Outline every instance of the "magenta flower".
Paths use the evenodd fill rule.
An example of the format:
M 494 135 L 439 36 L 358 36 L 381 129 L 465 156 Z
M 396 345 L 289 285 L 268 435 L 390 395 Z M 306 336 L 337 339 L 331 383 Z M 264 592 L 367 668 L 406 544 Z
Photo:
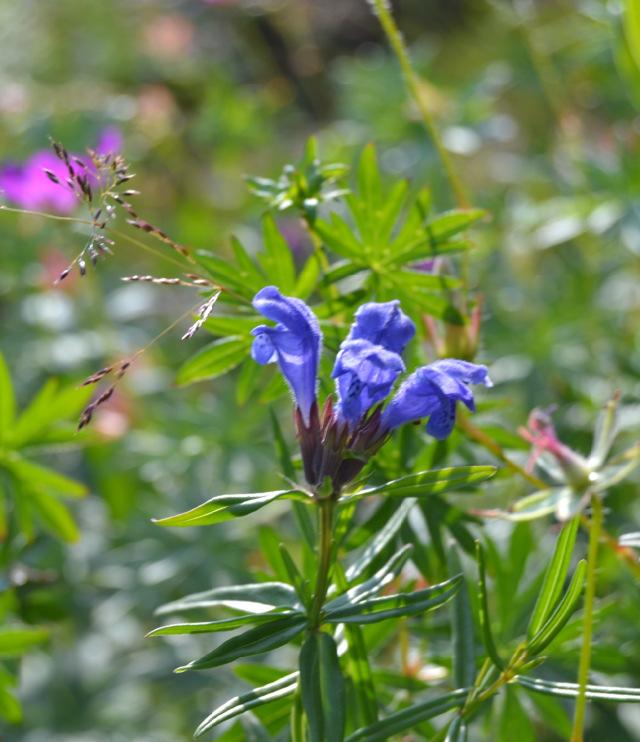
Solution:
M 0 196 L 10 203 L 25 209 L 49 211 L 63 215 L 72 214 L 79 202 L 76 192 L 65 185 L 69 175 L 65 164 L 51 150 L 42 150 L 35 153 L 22 164 L 7 163 L 0 168 Z M 117 153 L 123 144 L 120 132 L 115 127 L 108 127 L 101 132 L 96 148 L 96 153 L 104 155 Z M 90 184 L 94 185 L 97 181 L 97 174 L 91 160 L 86 156 L 72 155 L 77 157 L 86 165 Z M 55 183 L 46 175 L 45 170 L 52 172 L 62 183 Z

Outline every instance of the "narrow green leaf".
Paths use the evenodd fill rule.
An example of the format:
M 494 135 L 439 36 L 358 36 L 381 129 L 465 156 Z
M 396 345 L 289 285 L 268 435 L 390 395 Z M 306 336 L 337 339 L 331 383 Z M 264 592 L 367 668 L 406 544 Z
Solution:
M 409 558 L 413 550 L 412 545 L 405 545 L 383 566 L 369 579 L 351 588 L 341 595 L 329 602 L 325 607 L 327 612 L 338 610 L 352 606 L 378 593 L 398 576 L 404 565 Z
M 0 657 L 5 658 L 19 657 L 36 646 L 40 645 L 49 639 L 49 631 L 41 627 L 11 626 L 0 627 Z
M 261 323 L 262 319 L 256 315 L 252 315 L 248 316 L 215 314 L 210 316 L 205 322 L 203 326 L 208 332 L 215 336 L 224 337 L 234 336 L 239 337 L 249 336 L 251 330 L 257 325 Z
M 512 686 L 506 686 L 504 696 L 504 703 L 498 726 L 498 734 L 496 742 L 512 742 L 517 739 L 520 742 L 536 742 L 537 737 L 533 723 L 528 714 L 523 708 L 517 695 L 518 689 Z
M 310 588 L 309 583 L 303 576 L 295 564 L 292 558 L 284 545 L 280 543 L 279 549 L 289 580 L 294 587 L 299 598 L 303 605 L 309 606 L 311 602 Z
M 466 210 L 452 210 L 440 214 L 425 225 L 425 229 L 428 233 L 429 237 L 435 244 L 449 240 L 453 236 L 467 230 L 469 226 L 486 216 L 486 212 L 480 209 L 468 209 Z
M 232 637 L 224 642 L 212 652 L 175 670 L 178 673 L 193 669 L 208 669 L 227 664 L 238 658 L 262 653 L 273 650 L 286 644 L 302 632 L 306 624 L 306 617 L 298 615 L 291 615 L 269 623 L 252 628 L 242 634 Z
M 314 632 L 307 637 L 300 652 L 300 682 L 302 701 L 308 722 L 310 742 L 343 742 L 346 716 L 346 697 L 345 686 L 337 655 L 337 649 L 334 639 L 326 632 Z
M 368 543 L 362 554 L 358 558 L 346 571 L 346 580 L 351 583 L 358 579 L 375 559 L 385 548 L 395 536 L 398 532 L 408 514 L 416 502 L 414 498 L 406 498 L 397 508 L 393 514 L 373 537 Z
M 16 453 L 13 453 L 2 460 L 4 465 L 30 492 L 36 490 L 44 494 L 54 494 L 59 496 L 76 498 L 85 496 L 87 492 L 86 486 L 52 469 L 42 466 L 24 458 Z
M 228 372 L 237 366 L 248 357 L 251 337 L 226 337 L 208 344 L 193 355 L 182 365 L 177 374 L 176 381 L 177 385 L 186 385 L 199 381 L 213 379 Z
M 488 655 L 494 664 L 500 669 L 504 669 L 504 664 L 499 655 L 496 648 L 491 628 L 488 606 L 488 597 L 486 583 L 486 574 L 483 547 L 478 540 L 476 543 L 476 557 L 478 565 L 478 582 L 479 604 L 479 620 L 481 628 L 484 646 Z
M 475 638 L 473 614 L 471 608 L 469 590 L 466 581 L 463 577 L 460 587 L 451 603 L 451 619 L 453 670 L 453 677 L 455 685 L 459 687 L 467 687 L 473 685 L 476 675 Z M 453 544 L 448 551 L 447 558 L 449 572 L 455 574 L 463 573 L 459 555 L 456 548 Z
M 348 675 L 353 684 L 357 707 L 356 719 L 360 719 L 363 726 L 374 723 L 378 718 L 377 694 L 369 661 L 369 654 L 362 629 L 355 624 L 344 624 L 344 634 L 348 647 L 345 656 L 348 666 Z M 334 578 L 339 590 L 345 590 L 347 586 L 346 576 L 338 561 L 334 569 Z
M 8 366 L 1 351 L 0 354 L 0 440 L 6 438 L 9 431 L 13 424 L 16 410 L 14 391 Z
M 400 616 L 410 616 L 426 612 L 439 607 L 449 601 L 459 589 L 462 579 L 460 574 L 451 579 L 428 588 L 410 593 L 402 593 L 362 600 L 353 605 L 326 610 L 324 620 L 330 623 L 348 623 L 369 624 Z
M 17 448 L 33 442 L 55 423 L 76 416 L 87 402 L 93 391 L 90 387 L 69 387 L 60 389 L 58 383 L 55 379 L 50 379 L 44 384 L 19 416 L 11 433 L 11 441 L 13 446 Z
M 547 567 L 543 583 L 530 620 L 527 632 L 529 639 L 538 633 L 554 609 L 564 585 L 569 567 L 576 539 L 579 522 L 579 518 L 575 517 L 564 526 L 557 540 L 553 556 Z
M 434 244 L 427 239 L 421 237 L 410 243 L 386 262 L 389 267 L 407 266 L 412 263 L 442 256 L 448 256 L 462 252 L 466 252 L 472 249 L 473 245 L 470 241 L 462 239 L 443 242 L 438 244 Z
M 413 728 L 419 723 L 436 717 L 452 709 L 463 705 L 469 689 L 458 689 L 440 697 L 410 706 L 350 735 L 345 742 L 387 742 L 393 735 L 402 733 Z
M 634 62 L 636 69 L 636 74 L 640 77 L 640 4 L 635 0 L 625 0 L 623 18 L 623 26 L 627 42 L 627 47 Z
M 326 246 L 339 255 L 351 259 L 356 263 L 364 266 L 364 249 L 352 233 L 351 228 L 341 217 L 333 212 L 330 217 L 330 223 L 321 220 L 317 220 L 314 225 L 314 230 Z
M 295 490 L 282 490 L 262 493 L 224 495 L 217 496 L 194 508 L 181 514 L 155 519 L 151 521 L 162 526 L 199 526 L 216 524 L 252 513 L 270 503 L 280 499 L 291 499 L 305 501 L 309 499 L 306 494 Z
M 466 742 L 467 740 L 468 727 L 466 721 L 460 716 L 456 716 L 451 723 L 446 735 L 445 742 Z
M 522 675 L 518 675 L 513 681 L 530 690 L 553 696 L 567 698 L 577 698 L 579 691 L 579 684 L 563 682 L 554 682 Z M 608 701 L 616 703 L 640 703 L 640 689 L 627 687 L 611 686 L 586 685 L 586 699 Z
M 396 497 L 422 497 L 446 492 L 455 489 L 463 488 L 491 478 L 497 472 L 497 468 L 493 466 L 461 466 L 430 470 L 408 475 L 375 487 L 370 487 L 348 495 L 343 499 L 347 501 L 380 494 Z
M 36 490 L 31 490 L 28 495 L 32 510 L 44 528 L 56 537 L 68 543 L 73 543 L 79 540 L 80 536 L 79 530 L 69 511 L 65 505 L 52 496 Z
M 276 611 L 267 613 L 252 613 L 213 621 L 189 623 L 181 623 L 162 626 L 148 632 L 147 637 L 153 637 L 163 635 L 180 635 L 229 631 L 242 627 L 248 624 L 258 625 L 275 621 L 286 616 L 305 615 L 292 609 L 277 609 Z
M 279 608 L 293 608 L 299 605 L 295 591 L 290 585 L 280 582 L 265 582 L 214 588 L 210 590 L 192 594 L 176 601 L 168 603 L 157 609 L 156 614 L 162 615 L 196 609 L 207 609 L 221 607 L 243 612 L 264 613 Z
M 282 473 L 291 480 L 295 480 L 296 474 L 291 455 L 279 422 L 275 413 L 271 407 L 269 410 L 275 445 Z M 306 507 L 302 503 L 294 502 L 293 505 L 294 514 L 308 550 L 311 554 L 315 548 L 315 529 L 311 515 Z
M 280 232 L 272 215 L 268 213 L 263 217 L 262 226 L 262 234 L 264 246 L 264 251 L 259 255 L 259 259 L 265 271 L 268 281 L 278 286 L 284 294 L 289 294 L 293 291 L 296 280 L 295 267 L 290 247 Z
M 250 286 L 252 291 L 256 292 L 266 284 L 266 280 L 264 275 L 254 263 L 242 244 L 236 236 L 231 236 L 231 243 L 236 260 L 239 276 L 246 285 Z
M 234 293 L 240 295 L 248 304 L 255 293 L 250 282 L 247 282 L 243 276 L 243 272 L 238 270 L 238 266 L 208 251 L 198 250 L 195 254 L 195 258 L 197 262 L 220 287 L 231 289 Z
M 568 589 L 565 594 L 551 614 L 548 619 L 529 641 L 527 646 L 529 655 L 540 654 L 568 622 L 575 609 L 584 587 L 587 565 L 586 560 L 581 560 L 578 564 Z
M 221 723 L 260 706 L 290 695 L 296 692 L 298 681 L 298 673 L 294 672 L 266 685 L 254 689 L 242 695 L 234 697 L 216 709 L 202 721 L 195 731 L 195 737 L 200 736 Z

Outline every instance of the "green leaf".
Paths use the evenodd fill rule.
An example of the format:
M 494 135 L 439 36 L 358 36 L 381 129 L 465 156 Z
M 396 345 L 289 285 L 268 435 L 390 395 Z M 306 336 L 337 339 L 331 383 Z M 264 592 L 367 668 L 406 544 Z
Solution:
M 233 235 L 231 241 L 232 248 L 235 256 L 239 275 L 243 283 L 251 287 L 252 292 L 256 292 L 266 284 L 265 275 L 258 269 L 240 241 Z
M 280 499 L 292 499 L 302 501 L 308 500 L 309 496 L 297 490 L 280 490 L 261 493 L 223 495 L 214 497 L 202 504 L 183 513 L 163 518 L 153 519 L 152 522 L 162 526 L 199 526 L 216 524 L 252 513 L 270 503 Z
M 279 548 L 283 563 L 287 573 L 289 580 L 294 587 L 300 600 L 305 606 L 309 606 L 311 602 L 310 588 L 308 580 L 305 579 L 298 569 L 295 563 L 284 545 L 280 544 Z
M 254 689 L 242 695 L 234 697 L 216 709 L 202 721 L 195 731 L 195 737 L 200 736 L 221 723 L 253 709 L 291 695 L 296 692 L 298 681 L 298 673 L 294 672 L 284 676 L 266 685 Z
M 295 267 L 291 251 L 287 242 L 281 234 L 272 215 L 268 213 L 263 217 L 262 226 L 262 234 L 265 251 L 259 255 L 259 259 L 265 271 L 267 282 L 278 286 L 284 294 L 289 294 L 293 291 L 296 281 Z
M 543 583 L 530 620 L 527 632 L 529 639 L 538 633 L 551 614 L 557 602 L 563 588 L 567 575 L 576 539 L 580 519 L 576 517 L 567 523 L 563 528 L 557 540 L 553 556 L 547 567 Z
M 436 717 L 452 709 L 464 705 L 469 689 L 458 689 L 442 696 L 410 706 L 356 732 L 348 737 L 345 742 L 387 742 L 393 735 L 400 734 L 413 728 L 419 723 Z
M 324 632 L 314 632 L 309 635 L 302 646 L 299 659 L 301 696 L 308 723 L 310 742 L 343 742 L 346 716 L 346 696 L 345 685 L 338 659 L 335 641 L 330 635 Z
M 494 664 L 500 669 L 504 669 L 504 664 L 499 655 L 496 648 L 491 628 L 488 606 L 488 596 L 486 584 L 486 574 L 483 547 L 478 540 L 476 543 L 476 557 L 478 565 L 479 620 L 485 649 Z
M 488 479 L 495 475 L 497 468 L 492 466 L 461 466 L 430 470 L 404 476 L 381 485 L 364 489 L 346 496 L 342 499 L 347 501 L 380 494 L 396 497 L 421 497 L 444 493 L 448 491 L 465 487 Z
M 636 74 L 640 76 L 640 6 L 636 0 L 625 0 L 623 19 L 623 26 L 628 48 L 636 67 Z
M 146 636 L 151 637 L 163 635 L 179 635 L 220 632 L 233 630 L 249 624 L 265 624 L 279 619 L 285 616 L 297 615 L 302 617 L 305 615 L 292 609 L 278 609 L 273 612 L 265 613 L 251 613 L 228 618 L 205 622 L 183 623 L 173 624 L 159 627 L 149 632 Z
M 581 560 L 577 566 L 571 582 L 565 594 L 542 627 L 533 636 L 528 643 L 527 648 L 530 655 L 540 654 L 546 647 L 557 635 L 567 623 L 575 609 L 584 587 L 587 565 L 586 560 Z
M 444 212 L 425 224 L 425 228 L 431 241 L 435 244 L 447 241 L 452 237 L 467 230 L 470 225 L 486 216 L 486 211 L 479 209 L 467 209 L 463 210 L 457 209 Z
M 255 292 L 251 283 L 247 281 L 243 271 L 238 270 L 238 266 L 210 252 L 200 250 L 195 253 L 195 258 L 198 264 L 206 271 L 216 284 L 224 288 L 230 289 L 234 294 L 238 294 L 242 299 L 249 303 Z
M 51 496 L 33 489 L 29 494 L 29 499 L 33 510 L 44 527 L 55 536 L 67 542 L 72 543 L 78 541 L 80 534 L 78 528 L 66 506 Z
M 504 704 L 500 718 L 497 738 L 496 742 L 512 742 L 517 739 L 520 742 L 536 742 L 536 733 L 532 722 L 527 713 L 523 708 L 517 696 L 517 689 L 512 686 L 505 687 L 505 695 Z
M 362 554 L 358 558 L 347 570 L 345 576 L 347 581 L 351 583 L 358 579 L 375 559 L 385 548 L 395 536 L 398 532 L 408 514 L 416 502 L 414 498 L 406 498 L 399 506 L 379 531 L 377 531 L 373 537 L 368 543 Z
M 476 674 L 475 641 L 474 621 L 470 601 L 469 590 L 466 581 L 463 577 L 460 588 L 451 603 L 451 622 L 453 669 L 453 679 L 456 686 L 461 687 L 471 686 L 475 680 Z M 453 544 L 448 551 L 447 557 L 449 572 L 454 574 L 463 573 L 459 555 L 456 548 Z
M 0 440 L 4 439 L 12 426 L 14 421 L 16 409 L 14 391 L 8 366 L 1 352 L 0 353 Z
M 447 256 L 461 252 L 466 252 L 473 248 L 473 244 L 467 240 L 455 240 L 434 244 L 430 240 L 422 238 L 413 241 L 405 248 L 392 256 L 390 260 L 386 261 L 389 267 L 407 265 L 415 262 L 442 256 Z
M 451 723 L 448 730 L 445 740 L 445 742 L 466 742 L 467 738 L 468 727 L 464 719 L 460 716 L 456 716 Z
M 20 447 L 33 442 L 55 423 L 61 420 L 75 417 L 85 405 L 93 392 L 92 387 L 69 387 L 60 389 L 58 383 L 55 379 L 49 379 L 40 389 L 26 408 L 19 416 L 11 433 L 11 442 L 14 447 Z
M 188 359 L 179 369 L 176 380 L 178 385 L 186 385 L 199 381 L 213 379 L 226 373 L 237 366 L 248 357 L 251 337 L 226 337 L 205 346 Z
M 377 694 L 374 683 L 367 648 L 362 629 L 354 624 L 345 624 L 343 628 L 347 647 L 345 657 L 348 664 L 348 675 L 353 685 L 356 704 L 356 719 L 360 718 L 363 725 L 373 724 L 378 718 Z M 338 561 L 334 568 L 334 578 L 339 590 L 345 590 L 347 586 L 346 576 Z
M 227 640 L 210 653 L 202 657 L 176 669 L 178 673 L 193 669 L 208 669 L 227 664 L 238 658 L 267 652 L 280 647 L 292 640 L 304 630 L 307 620 L 305 616 L 296 614 L 254 627 L 243 633 Z
M 4 667 L 0 666 L 0 717 L 13 724 L 18 723 L 22 720 L 22 711 L 20 703 L 14 694 L 12 688 L 16 685 L 16 680 L 12 674 Z
M 340 608 L 327 609 L 324 616 L 324 620 L 330 623 L 348 623 L 369 624 L 400 616 L 410 616 L 426 612 L 439 607 L 449 601 L 456 593 L 462 581 L 462 575 L 457 575 L 451 579 L 428 588 L 410 593 L 400 593 L 387 596 L 359 600 L 356 604 Z
M 528 689 L 545 694 L 563 698 L 576 698 L 580 692 L 578 684 L 573 683 L 548 681 L 518 674 L 513 681 Z M 640 689 L 634 688 L 614 686 L 586 685 L 586 699 L 612 702 L 617 703 L 640 703 Z
M 221 607 L 244 612 L 263 613 L 284 607 L 292 608 L 298 606 L 298 600 L 295 591 L 290 585 L 280 582 L 265 582 L 214 588 L 210 590 L 196 593 L 164 605 L 155 612 L 159 615 L 180 612 L 185 610 L 202 609 Z
M 365 256 L 363 247 L 353 234 L 350 226 L 338 215 L 333 212 L 330 216 L 330 223 L 321 220 L 317 220 L 314 225 L 314 230 L 326 246 L 339 255 L 351 259 L 356 263 L 364 266 Z
M 61 496 L 76 498 L 85 496 L 87 492 L 86 486 L 52 469 L 40 465 L 21 457 L 15 452 L 0 461 L 0 466 L 4 465 L 29 491 L 38 491 L 44 494 L 50 493 Z
M 249 336 L 252 329 L 263 320 L 257 315 L 252 315 L 248 316 L 215 314 L 210 316 L 203 325 L 204 329 L 213 335 L 221 337 L 236 336 L 237 338 Z
M 0 657 L 5 658 L 12 658 L 21 656 L 33 648 L 45 642 L 49 637 L 49 631 L 41 627 L 5 626 L 0 628 Z
M 352 606 L 378 593 L 398 576 L 402 568 L 409 558 L 413 550 L 412 545 L 405 545 L 382 567 L 369 579 L 351 588 L 327 604 L 324 609 L 329 612 Z

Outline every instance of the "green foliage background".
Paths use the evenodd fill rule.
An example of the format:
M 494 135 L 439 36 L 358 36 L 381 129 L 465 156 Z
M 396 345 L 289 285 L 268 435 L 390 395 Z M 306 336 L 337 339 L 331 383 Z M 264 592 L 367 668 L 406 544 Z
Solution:
M 176 676 L 171 671 L 206 645 L 194 636 L 146 640 L 157 606 L 190 592 L 240 581 L 270 569 L 261 553 L 272 525 L 292 539 L 295 526 L 278 509 L 212 529 L 159 529 L 149 518 L 185 510 L 215 494 L 280 488 L 269 411 L 273 398 L 251 392 L 242 370 L 191 386 L 175 385 L 184 363 L 210 336 L 179 342 L 189 317 L 143 355 L 93 429 L 76 436 L 69 429 L 82 402 L 76 383 L 96 369 L 143 346 L 198 299 L 170 287 L 120 283 L 122 274 L 174 275 L 171 252 L 153 243 L 153 255 L 128 242 L 84 279 L 54 287 L 55 276 L 82 246 L 83 236 L 68 225 L 5 212 L 1 222 L 0 319 L 3 349 L 21 411 L 52 376 L 60 380 L 63 411 L 21 442 L 21 455 L 86 485 L 88 495 L 67 501 L 80 533 L 61 509 L 32 534 L 5 540 L 0 608 L 9 625 L 24 626 L 25 656 L 6 658 L 7 668 L 18 675 L 24 718 L 3 728 L 2 740 L 188 740 L 203 715 L 242 685 L 228 670 Z M 623 391 L 628 443 L 640 417 L 640 204 L 640 74 L 633 25 L 624 26 L 624 3 L 591 1 L 535 3 L 469 0 L 446 3 L 399 0 L 396 13 L 424 82 L 422 90 L 474 203 L 491 216 L 474 229 L 469 276 L 485 299 L 480 359 L 490 364 L 498 388 L 481 426 L 526 461 L 526 447 L 515 434 L 531 407 L 557 404 L 561 438 L 586 453 L 596 412 L 617 388 Z M 299 161 L 309 134 L 317 136 L 323 161 L 355 164 L 367 142 L 376 142 L 382 172 L 391 180 L 410 179 L 412 193 L 427 185 L 438 211 L 453 206 L 441 168 L 365 0 L 199 2 L 59 0 L 0 1 L 0 157 L 21 160 L 54 137 L 76 152 L 94 143 L 102 126 L 115 123 L 124 132 L 124 152 L 137 174 L 140 212 L 182 243 L 230 257 L 232 233 L 252 252 L 260 250 L 263 203 L 249 193 L 243 175 L 277 176 L 285 163 Z M 603 550 L 593 668 L 624 685 L 640 686 L 637 576 Z M 507 636 L 524 622 L 512 600 L 520 577 L 541 572 L 556 534 L 551 522 L 488 529 L 492 603 L 499 635 Z M 571 706 L 508 689 L 483 726 L 487 739 L 564 739 Z M 595 706 L 593 739 L 640 740 L 638 707 Z M 638 529 L 637 478 L 608 497 L 607 529 L 614 535 Z M 579 623 L 553 655 L 559 677 L 573 681 L 579 648 Z M 285 211 L 276 217 L 299 265 L 310 247 L 296 217 Z M 412 663 L 444 665 L 442 646 L 432 646 L 426 632 L 413 646 Z M 514 479 L 482 503 L 505 505 L 529 490 Z M 273 403 L 287 438 L 291 438 L 286 397 Z M 10 513 L 15 483 L 2 474 Z M 492 463 L 489 453 L 478 447 L 473 463 Z M 82 494 L 57 479 L 58 495 Z

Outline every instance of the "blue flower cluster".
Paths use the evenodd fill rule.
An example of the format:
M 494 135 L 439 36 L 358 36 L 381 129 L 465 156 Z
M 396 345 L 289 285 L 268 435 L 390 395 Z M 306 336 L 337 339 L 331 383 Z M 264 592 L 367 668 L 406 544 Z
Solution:
M 383 410 L 376 406 L 387 398 L 399 376 L 406 370 L 401 355 L 415 333 L 414 323 L 401 309 L 398 301 L 364 304 L 357 311 L 349 333 L 338 352 L 332 374 L 336 384 L 336 405 L 329 401 L 322 422 L 318 418 L 316 395 L 319 362 L 322 346 L 322 336 L 317 318 L 301 299 L 283 296 L 275 286 L 267 286 L 257 293 L 252 304 L 262 315 L 276 323 L 275 327 L 262 324 L 253 330 L 252 357 L 260 364 L 277 362 L 294 395 L 302 424 L 299 429 L 305 459 L 305 438 L 310 457 L 320 460 L 305 467 L 308 481 L 332 473 L 324 466 L 316 448 L 326 448 L 329 429 L 334 452 L 342 450 L 369 454 L 379 446 L 388 433 L 405 423 L 428 417 L 426 431 L 434 437 L 442 440 L 450 434 L 455 423 L 456 404 L 459 400 L 474 412 L 475 406 L 470 384 L 492 385 L 485 366 L 454 359 L 441 360 L 418 369 L 409 375 Z

